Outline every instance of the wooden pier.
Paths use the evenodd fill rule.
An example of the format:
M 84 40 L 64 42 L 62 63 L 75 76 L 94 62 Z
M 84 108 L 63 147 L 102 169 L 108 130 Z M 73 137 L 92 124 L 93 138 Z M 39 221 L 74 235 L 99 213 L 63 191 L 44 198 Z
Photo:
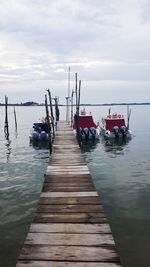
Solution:
M 41 194 L 39 200 L 37 210 L 18 259 L 16 267 L 103 267 L 116 267 L 121 266 L 109 225 L 105 215 L 86 163 L 73 133 L 69 126 L 64 122 L 59 122 L 58 130 L 53 147 L 53 151 L 47 169 Z

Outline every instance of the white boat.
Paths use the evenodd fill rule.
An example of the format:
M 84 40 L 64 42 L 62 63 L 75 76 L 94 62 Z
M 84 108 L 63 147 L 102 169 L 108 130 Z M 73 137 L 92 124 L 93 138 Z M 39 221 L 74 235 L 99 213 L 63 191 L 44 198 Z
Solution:
M 116 114 L 109 114 L 104 118 L 102 119 L 102 123 L 100 127 L 101 131 L 101 135 L 103 135 L 105 139 L 115 139 L 124 138 L 130 139 L 132 134 L 130 130 L 129 129 L 128 125 L 126 125 L 125 120 L 123 115 L 115 113 Z
M 93 120 L 93 118 L 91 114 L 87 114 L 84 109 L 79 116 L 79 129 L 81 140 L 87 140 L 85 141 L 99 139 L 100 133 L 99 127 L 97 126 Z M 77 132 L 77 123 L 75 118 L 74 116 L 73 126 L 73 130 L 76 136 Z

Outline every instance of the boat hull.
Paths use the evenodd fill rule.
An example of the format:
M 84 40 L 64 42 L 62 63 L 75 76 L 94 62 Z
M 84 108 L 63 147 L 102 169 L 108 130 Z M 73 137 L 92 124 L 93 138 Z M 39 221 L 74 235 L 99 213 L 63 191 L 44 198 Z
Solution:
M 110 132 L 106 130 L 103 128 L 101 128 L 101 135 L 107 140 L 123 139 L 130 139 L 132 138 L 132 134 L 129 130 L 124 136 L 122 133 L 118 133 L 117 137 L 114 132 Z
M 100 137 L 100 131 L 97 127 L 95 130 L 95 132 L 93 135 L 88 128 L 87 133 L 86 135 L 83 130 L 81 131 L 80 129 L 80 134 L 81 140 L 96 140 L 94 139 L 98 140 Z M 73 131 L 76 136 L 77 136 L 77 131 L 75 128 Z

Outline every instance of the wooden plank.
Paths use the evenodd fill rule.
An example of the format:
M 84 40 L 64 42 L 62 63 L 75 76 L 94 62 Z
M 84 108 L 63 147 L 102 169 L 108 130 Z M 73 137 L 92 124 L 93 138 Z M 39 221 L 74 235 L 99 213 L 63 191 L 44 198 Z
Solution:
M 64 181 L 62 180 L 68 181 L 72 181 L 70 180 L 76 181 L 80 181 L 80 180 L 84 182 L 85 180 L 85 182 L 87 181 L 91 181 L 92 184 L 93 182 L 89 174 L 84 175 L 82 174 L 83 175 L 78 174 L 74 175 L 66 175 L 68 176 L 63 175 L 59 174 L 61 175 L 53 175 L 49 174 L 51 175 L 45 175 L 45 182 L 49 182 L 50 180 L 55 181 L 60 183 Z
M 102 207 L 88 168 L 85 162 L 83 154 L 81 154 L 77 141 L 74 137 L 71 129 L 64 123 L 60 123 L 53 147 L 53 152 L 50 159 L 44 179 L 43 190 L 40 195 L 36 212 L 18 261 L 17 267 L 92 267 L 114 267 L 121 266 L 115 248 L 115 244 L 105 215 Z
M 39 202 L 38 202 L 40 205 L 45 204 L 43 205 L 47 204 L 51 204 L 49 205 L 56 204 L 54 205 L 63 204 L 73 204 L 71 205 L 76 204 L 100 204 L 100 201 L 98 195 L 97 197 L 91 196 L 89 197 L 52 197 L 54 198 L 48 197 L 50 198 L 46 197 L 40 197 Z
M 59 224 L 52 223 L 48 224 L 50 223 L 45 224 L 39 223 L 38 224 L 32 223 L 30 227 L 30 232 L 39 233 L 43 232 L 46 233 L 87 233 L 92 234 L 92 233 L 96 234 L 100 233 L 105 234 L 110 234 L 111 232 L 110 226 L 107 224 L 87 224 L 89 223 L 84 224 L 80 224 L 76 223 L 77 224 L 71 223 L 57 223 Z
M 118 263 L 96 262 L 77 262 L 69 261 L 71 262 L 50 261 L 32 261 L 26 260 L 28 261 L 19 261 L 16 267 L 117 267 L 122 266 Z
M 94 186 L 71 186 L 67 185 L 59 187 L 60 186 L 56 186 L 45 184 L 44 185 L 42 189 L 43 192 L 65 192 L 63 191 L 68 192 L 84 192 L 86 189 L 87 193 L 89 191 L 93 191 L 95 189 Z
M 85 164 L 84 166 L 82 165 L 75 166 L 71 165 L 69 166 L 65 166 L 65 168 L 64 168 L 61 166 L 59 167 L 58 165 L 57 167 L 49 165 L 47 168 L 49 170 L 53 170 L 57 169 L 55 170 L 62 169 L 60 170 L 65 169 L 70 170 L 70 169 L 74 169 L 75 171 L 79 169 L 79 170 L 83 169 L 81 170 L 89 170 L 87 166 Z
M 103 246 L 114 246 L 115 244 L 113 238 L 111 234 L 83 234 L 85 233 L 80 234 L 76 234 L 72 233 L 73 234 L 67 233 L 68 234 L 60 233 L 28 233 L 27 237 L 24 244 L 38 245 L 42 245 L 61 246 L 96 246 L 94 247 Z
M 95 212 L 103 212 L 103 210 L 102 206 L 98 205 L 89 205 L 91 204 L 85 205 L 80 204 L 76 205 L 68 205 L 60 204 L 58 205 L 38 205 L 37 212 L 47 213 L 51 213 L 55 212 L 60 213 L 74 213 Z
M 87 262 L 93 261 L 97 261 L 118 262 L 119 260 L 116 252 L 114 248 L 110 247 L 110 248 L 99 247 L 95 247 L 69 246 L 58 246 L 38 245 L 24 245 L 21 251 L 21 253 L 19 259 L 23 259 L 28 260 L 26 259 L 39 260 L 51 260 L 72 261 L 89 261 Z
M 40 195 L 40 197 L 85 197 L 98 196 L 98 193 L 96 191 L 93 191 L 89 192 L 42 192 Z
M 65 213 L 67 214 L 61 213 L 35 213 L 35 215 L 33 221 L 35 223 L 106 223 L 107 221 L 106 217 L 105 217 L 104 213 Z
M 77 183 L 86 184 L 86 183 L 94 185 L 93 184 L 92 180 L 89 179 L 89 177 L 75 176 L 77 177 L 71 176 L 68 177 L 68 176 L 63 177 L 65 176 L 45 176 L 44 183 L 49 183 L 53 184 L 51 183 L 58 185 L 65 184 L 69 184 L 74 183 L 76 185 Z
M 73 175 L 77 174 L 81 174 L 79 175 L 84 174 L 89 174 L 89 171 L 46 171 L 46 174 L 50 175 L 49 174 L 57 175 L 61 173 L 65 176 L 66 175 L 71 174 L 75 174 Z

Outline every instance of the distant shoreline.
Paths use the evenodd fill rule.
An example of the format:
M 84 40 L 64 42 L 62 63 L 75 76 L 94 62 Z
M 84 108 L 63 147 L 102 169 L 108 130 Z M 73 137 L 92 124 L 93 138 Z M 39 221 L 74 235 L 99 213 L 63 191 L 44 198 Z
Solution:
M 123 105 L 150 105 L 150 102 L 136 103 L 131 102 L 133 103 L 108 103 L 90 104 L 88 103 L 84 104 L 80 104 L 80 106 L 115 106 L 120 105 L 118 106 Z M 15 103 L 16 104 L 8 104 L 8 106 L 16 106 L 31 107 L 45 106 L 45 104 L 31 103 L 23 103 L 19 104 Z M 58 104 L 58 106 L 66 106 L 66 104 Z M 1 103 L 0 102 L 0 106 L 5 106 L 5 104 Z M 55 106 L 54 103 L 53 106 Z M 76 104 L 72 105 L 75 106 L 75 105 Z

